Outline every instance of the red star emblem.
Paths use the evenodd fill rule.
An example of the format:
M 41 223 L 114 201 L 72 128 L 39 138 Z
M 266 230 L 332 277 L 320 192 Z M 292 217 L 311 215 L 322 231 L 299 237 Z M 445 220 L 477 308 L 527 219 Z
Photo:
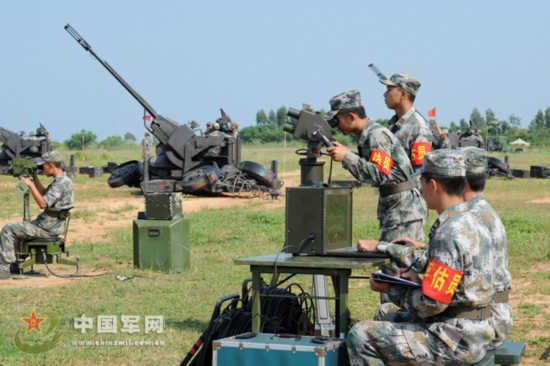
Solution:
M 42 333 L 40 327 L 40 323 L 41 323 L 47 318 L 38 318 L 36 315 L 35 309 L 33 308 L 32 312 L 30 317 L 21 317 L 21 320 L 26 323 L 27 323 L 26 333 L 27 333 L 33 329 L 37 330 L 40 334 Z

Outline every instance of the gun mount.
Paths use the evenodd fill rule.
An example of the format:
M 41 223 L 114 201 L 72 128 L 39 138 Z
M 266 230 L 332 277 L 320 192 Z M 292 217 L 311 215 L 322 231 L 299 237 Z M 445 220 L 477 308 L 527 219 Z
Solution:
M 35 161 L 40 158 L 45 153 L 51 151 L 51 145 L 48 132 L 42 124 L 40 124 L 35 133 L 30 133 L 26 137 L 24 133 L 16 133 L 4 128 L 0 127 L 0 140 L 3 144 L 0 153 L 0 174 L 12 174 L 13 159 L 18 158 L 28 159 Z
M 333 145 L 330 139 L 333 133 L 332 128 L 337 125 L 337 121 L 333 120 L 327 121 L 326 117 L 317 112 L 313 111 L 310 106 L 304 105 L 302 110 L 298 110 L 290 107 L 286 115 L 295 120 L 294 123 L 286 123 L 284 127 L 284 131 L 292 133 L 294 137 L 302 139 L 307 141 L 307 150 L 297 150 L 297 154 L 306 156 L 306 158 L 302 158 L 299 162 L 301 169 L 301 185 L 303 186 L 319 184 L 323 182 L 323 168 L 324 162 L 318 162 L 317 158 L 321 156 L 321 148 L 324 146 L 328 147 Z
M 270 170 L 257 163 L 249 161 L 241 161 L 241 145 L 239 137 L 233 137 L 230 132 L 231 118 L 221 109 L 221 117 L 216 121 L 219 125 L 220 130 L 209 134 L 196 134 L 189 124 L 180 125 L 174 121 L 157 113 L 142 96 L 135 91 L 109 64 L 98 56 L 91 47 L 68 23 L 64 28 L 79 44 L 107 69 L 110 74 L 125 88 L 152 117 L 149 127 L 144 120 L 144 127 L 159 140 L 155 156 L 144 159 L 145 169 L 139 161 L 126 162 L 113 170 L 107 183 L 113 188 L 125 185 L 132 187 L 140 187 L 145 193 L 182 192 L 193 194 L 216 193 L 226 192 L 233 193 L 252 191 L 268 192 L 273 197 L 278 196 L 283 183 L 277 177 L 274 167 Z

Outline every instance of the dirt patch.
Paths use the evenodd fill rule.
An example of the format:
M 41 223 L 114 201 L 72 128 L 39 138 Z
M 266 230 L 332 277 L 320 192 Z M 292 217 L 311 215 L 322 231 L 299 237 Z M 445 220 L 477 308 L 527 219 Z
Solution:
M 68 234 L 68 248 L 70 248 L 70 242 L 78 236 L 78 240 L 93 243 L 109 241 L 109 234 L 113 229 L 122 228 L 126 229 L 132 227 L 133 220 L 137 219 L 137 213 L 144 210 L 144 196 L 131 196 L 124 198 L 120 198 L 115 200 L 98 198 L 91 201 L 81 201 L 77 202 L 70 222 Z M 254 204 L 260 202 L 266 207 L 284 207 L 285 201 L 283 196 L 273 199 L 264 194 L 242 193 L 244 194 L 226 194 L 214 197 L 201 197 L 189 195 L 185 195 L 183 199 L 183 215 L 207 209 L 213 209 Z M 88 280 L 84 277 L 76 278 L 61 278 L 50 275 L 46 277 L 34 277 L 0 282 L 0 288 L 18 288 L 39 286 L 41 287 L 61 285 L 79 281 Z M 280 174 L 280 179 L 286 183 L 281 192 L 286 187 L 298 185 L 300 178 L 300 171 Z M 74 271 L 74 267 L 52 264 L 50 266 L 53 272 L 68 275 Z M 0 220 L 0 227 L 17 220 L 17 219 Z M 36 269 L 46 273 L 43 265 L 37 265 Z M 82 272 L 88 273 L 85 268 Z
M 538 204 L 550 204 L 550 197 L 545 197 L 547 198 L 538 199 L 529 201 L 529 203 Z

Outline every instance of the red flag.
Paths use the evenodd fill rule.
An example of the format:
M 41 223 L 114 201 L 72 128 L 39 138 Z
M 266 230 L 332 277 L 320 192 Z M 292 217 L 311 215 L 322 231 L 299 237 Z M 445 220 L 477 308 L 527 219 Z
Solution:
M 436 107 L 434 107 L 434 108 L 428 111 L 427 114 L 428 112 L 428 117 L 436 117 Z
M 151 116 L 149 115 L 144 115 L 143 119 L 146 121 L 149 121 L 151 118 Z

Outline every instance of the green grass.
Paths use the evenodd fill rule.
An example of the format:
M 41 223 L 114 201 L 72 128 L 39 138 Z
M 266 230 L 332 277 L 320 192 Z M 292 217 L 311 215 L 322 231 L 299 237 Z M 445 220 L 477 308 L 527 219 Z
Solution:
M 207 325 L 215 303 L 221 296 L 240 291 L 242 281 L 250 276 L 249 267 L 233 265 L 237 258 L 275 253 L 283 246 L 285 225 L 284 207 L 269 207 L 263 199 L 253 199 L 245 205 L 234 208 L 212 209 L 189 213 L 191 242 L 191 268 L 181 274 L 170 274 L 133 268 L 133 247 L 132 224 L 112 230 L 99 243 L 73 233 L 69 238 L 71 254 L 80 256 L 84 273 L 111 272 L 107 276 L 85 279 L 65 280 L 54 286 L 12 289 L 0 283 L 0 339 L 0 365 L 173 365 L 179 362 Z M 539 358 L 548 346 L 550 330 L 549 307 L 540 301 L 550 294 L 549 268 L 550 262 L 550 203 L 536 203 L 550 199 L 550 179 L 513 179 L 491 178 L 487 184 L 486 195 L 502 218 L 507 230 L 511 272 L 515 283 L 529 284 L 519 292 L 517 285 L 511 295 L 518 305 L 514 309 L 515 323 L 510 340 L 527 342 L 526 364 L 540 364 Z M 17 331 L 25 328 L 20 317 L 28 317 L 34 307 L 39 316 L 53 311 L 61 318 L 63 334 L 60 345 L 49 352 L 34 355 L 21 352 L 12 342 Z M 107 209 L 92 204 L 98 197 L 116 200 L 138 194 L 137 190 L 128 188 L 110 189 L 106 184 L 107 177 L 93 178 L 79 176 L 75 179 L 76 203 L 72 218 L 79 217 L 91 225 L 102 225 L 97 216 Z M 377 197 L 371 188 L 354 189 L 353 239 L 376 238 L 379 234 L 376 212 Z M 378 295 L 371 292 L 367 281 L 355 280 L 350 283 L 350 307 L 352 318 L 360 320 L 371 317 L 378 302 Z M 120 322 L 123 315 L 160 315 L 164 317 L 164 333 L 146 335 L 140 322 L 141 331 L 135 334 L 125 334 L 120 331 Z M 119 331 L 115 334 L 96 334 L 96 328 L 83 334 L 73 328 L 73 319 L 83 314 L 96 320 L 99 315 L 115 315 L 119 322 Z M 15 178 L 2 176 L 0 180 L 0 192 L 3 198 L 2 219 L 15 221 L 21 218 L 21 197 L 15 190 Z M 109 340 L 162 341 L 165 346 L 117 347 L 74 346 L 71 341 Z M 247 147 L 243 148 L 243 160 L 253 160 L 269 166 L 271 158 L 282 155 L 282 147 Z M 531 152 L 532 165 L 550 165 L 548 152 Z M 333 175 L 339 179 L 352 179 L 339 165 L 335 163 Z M 124 203 L 109 215 L 142 209 Z M 287 152 L 287 163 L 294 170 L 298 170 L 297 155 Z M 309 289 L 311 278 L 300 275 L 296 280 Z M 125 281 L 115 280 L 116 273 L 135 277 Z M 56 270 L 67 274 L 71 267 L 54 266 Z M 39 213 L 31 202 L 32 215 Z M 430 213 L 429 224 L 436 216 Z M 360 270 L 355 275 L 365 275 Z M 107 163 L 98 159 L 97 164 Z

